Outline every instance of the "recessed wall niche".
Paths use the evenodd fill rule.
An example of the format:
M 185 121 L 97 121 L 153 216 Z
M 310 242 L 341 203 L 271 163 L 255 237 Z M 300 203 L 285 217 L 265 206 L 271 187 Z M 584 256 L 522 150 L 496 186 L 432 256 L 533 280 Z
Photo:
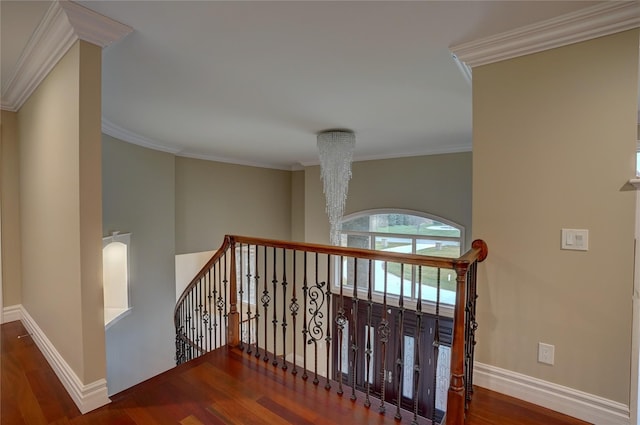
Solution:
M 123 234 L 113 231 L 112 235 L 103 238 L 103 279 L 104 301 L 104 313 L 105 329 L 113 325 L 119 320 L 131 312 L 129 292 L 129 257 L 131 233 Z

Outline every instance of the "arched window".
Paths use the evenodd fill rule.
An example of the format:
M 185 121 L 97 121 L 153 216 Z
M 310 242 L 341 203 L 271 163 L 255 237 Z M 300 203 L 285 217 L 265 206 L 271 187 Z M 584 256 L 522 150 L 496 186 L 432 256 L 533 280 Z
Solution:
M 386 209 L 382 210 L 369 210 L 345 216 L 342 221 L 341 242 L 342 246 L 434 256 L 456 258 L 461 255 L 464 244 L 464 227 L 446 219 L 425 213 L 409 210 Z M 399 264 L 376 261 L 373 268 L 374 290 L 381 294 L 384 290 L 384 276 L 387 275 L 387 295 L 400 295 L 400 287 L 404 287 L 404 296 L 413 299 L 417 298 L 418 291 L 417 284 L 422 283 L 421 293 L 424 300 L 436 300 L 436 294 L 438 270 L 434 268 L 424 270 L 419 283 L 414 269 L 409 267 L 401 269 Z M 455 304 L 455 294 L 456 276 L 452 270 L 440 270 L 440 300 L 447 304 Z M 346 274 L 358 273 L 358 286 L 367 285 L 369 269 L 365 264 L 359 265 L 357 272 L 352 260 L 346 262 Z M 343 279 L 343 281 L 353 281 L 353 279 Z

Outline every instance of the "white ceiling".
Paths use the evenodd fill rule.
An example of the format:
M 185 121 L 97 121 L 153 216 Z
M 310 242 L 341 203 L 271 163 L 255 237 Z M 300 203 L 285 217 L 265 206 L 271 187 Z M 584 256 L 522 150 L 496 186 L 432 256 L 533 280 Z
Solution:
M 316 134 L 326 129 L 347 128 L 356 132 L 355 160 L 471 150 L 471 87 L 450 56 L 450 46 L 506 31 L 590 6 L 597 2 L 569 1 L 279 1 L 79 1 L 84 6 L 134 28 L 134 32 L 103 51 L 103 118 L 108 130 L 130 140 L 182 155 L 286 169 L 317 162 Z M 46 2 L 1 0 L 0 7 L 2 93 L 30 35 L 50 5 Z

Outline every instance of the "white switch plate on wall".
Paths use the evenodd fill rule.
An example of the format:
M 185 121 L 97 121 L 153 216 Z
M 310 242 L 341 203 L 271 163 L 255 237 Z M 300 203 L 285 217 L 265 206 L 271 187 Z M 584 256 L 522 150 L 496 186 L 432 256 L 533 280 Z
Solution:
M 586 229 L 562 229 L 561 236 L 561 249 L 568 250 L 572 250 L 587 251 L 589 246 L 589 231 Z
M 539 342 L 538 347 L 538 362 L 550 365 L 554 365 L 554 356 L 555 346 L 550 344 Z

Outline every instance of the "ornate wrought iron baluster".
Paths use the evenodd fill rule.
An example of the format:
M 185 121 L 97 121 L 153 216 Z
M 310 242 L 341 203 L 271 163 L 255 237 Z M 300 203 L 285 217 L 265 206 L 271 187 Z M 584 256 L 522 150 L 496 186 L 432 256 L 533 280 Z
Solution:
M 246 258 L 247 266 L 247 298 L 246 296 L 247 304 L 247 317 L 246 321 L 247 337 L 247 355 L 252 353 L 251 343 L 252 345 L 252 327 L 251 322 L 252 322 L 251 299 L 251 283 L 253 276 L 251 273 L 251 245 L 247 245 L 247 260 Z
M 265 318 L 264 323 L 264 336 L 265 340 L 264 345 L 264 355 L 263 359 L 265 363 L 269 361 L 268 348 L 268 325 L 267 321 L 268 315 L 268 310 L 270 302 L 270 297 L 268 289 L 267 276 L 268 260 L 267 262 L 268 254 L 267 247 L 265 244 L 264 249 L 264 277 L 265 275 L 263 291 L 261 299 L 262 304 Z
M 259 284 L 260 278 L 258 270 L 259 270 L 259 248 L 257 244 L 255 247 L 255 265 L 254 270 L 255 270 L 254 295 L 255 313 L 254 317 L 255 319 L 255 336 L 256 340 L 255 345 L 255 357 L 258 358 L 262 355 L 260 354 L 259 337 L 259 321 L 260 315 L 258 298 L 259 292 Z
M 331 324 L 330 320 L 331 316 L 331 259 L 332 259 L 331 255 L 327 255 L 327 275 L 326 294 L 327 306 L 326 310 L 327 324 L 327 334 L 325 339 L 326 351 L 326 376 L 325 389 L 328 390 L 331 388 L 330 380 L 331 372 L 330 374 L 331 334 Z
M 466 388 L 466 408 L 468 408 L 468 404 L 471 400 L 473 392 L 473 366 L 475 346 L 476 344 L 475 335 L 478 325 L 476 318 L 476 311 L 477 289 L 476 285 L 477 269 L 477 261 L 471 264 L 467 272 L 467 284 L 468 292 L 467 303 L 468 317 L 466 325 L 468 334 L 466 345 L 466 366 L 465 370 L 466 374 L 465 380 Z
M 193 310 L 193 301 L 192 303 L 193 296 L 193 292 L 190 292 L 187 298 L 187 306 L 188 314 L 186 322 L 187 326 L 189 343 L 188 346 L 188 360 L 191 360 L 193 358 L 192 354 L 192 348 L 193 346 L 191 342 L 193 341 L 193 327 L 192 322 Z
M 350 333 L 352 356 L 352 363 L 349 369 L 351 375 L 352 391 L 350 398 L 354 402 L 357 398 L 356 393 L 356 389 L 358 365 L 358 360 L 357 356 L 359 347 L 358 346 L 358 315 L 359 311 L 358 298 L 358 258 L 354 256 L 354 277 L 353 288 L 352 307 L 351 316 L 353 325 L 352 327 L 353 331 Z
M 307 253 L 305 250 L 304 256 L 304 260 L 303 271 L 304 275 L 303 286 L 303 327 L 302 331 L 303 337 L 303 369 L 302 380 L 308 380 L 307 367 L 307 340 L 308 336 L 307 321 L 307 310 L 308 282 L 307 275 L 308 271 L 307 266 Z
M 238 298 L 240 307 L 239 308 L 240 328 L 239 349 L 243 351 L 244 349 L 244 336 L 242 318 L 243 318 L 244 290 L 244 277 L 243 273 L 244 263 L 244 246 L 242 243 L 238 244 L 239 256 L 238 256 L 236 251 L 236 260 L 239 264 L 237 275 L 239 276 L 238 283 Z
M 198 320 L 198 326 L 199 330 L 198 339 L 198 345 L 201 351 L 200 352 L 204 351 L 204 330 L 207 327 L 206 322 L 206 317 L 204 307 L 204 296 L 203 292 L 204 292 L 205 277 L 203 276 L 198 283 L 198 308 L 200 315 L 200 320 Z M 204 329 L 202 328 L 204 324 Z
M 214 337 L 216 340 L 216 348 L 223 346 L 221 325 L 223 318 L 223 309 L 225 308 L 224 303 L 222 296 L 222 291 L 220 273 L 221 262 L 219 260 L 217 264 L 213 269 L 214 273 L 214 291 L 213 295 L 216 303 L 217 314 L 214 321 Z
M 365 407 L 369 408 L 371 404 L 370 397 L 371 384 L 370 380 L 370 376 L 372 376 L 371 365 L 372 353 L 371 330 L 373 329 L 372 320 L 373 301 L 372 298 L 373 260 L 368 260 L 369 267 L 368 274 L 367 306 L 367 318 L 365 350 L 365 362 L 366 360 L 365 369 L 365 401 L 364 403 Z
M 286 304 L 286 291 L 287 287 L 286 266 L 286 249 L 284 248 L 282 249 L 283 263 L 283 274 L 282 287 L 283 293 L 282 298 L 283 302 L 282 315 L 282 350 L 283 356 L 282 369 L 285 370 L 288 368 L 285 356 L 286 356 L 286 335 L 287 327 Z
M 340 263 L 339 270 L 340 268 L 339 283 L 339 304 L 335 320 L 337 325 L 338 339 L 337 347 L 338 351 L 338 371 L 337 369 L 338 387 L 337 394 L 341 396 L 343 395 L 343 386 L 342 388 L 343 374 L 342 372 L 343 368 L 342 362 L 343 354 L 343 340 L 344 328 L 347 321 L 344 308 L 344 295 L 343 291 L 344 287 L 343 280 L 344 256 L 340 256 Z
M 205 324 L 205 347 L 207 352 L 212 351 L 211 340 L 211 297 L 210 288 L 211 284 L 210 279 L 210 268 L 205 275 L 205 285 L 204 289 L 205 307 L 205 315 L 206 319 Z
M 289 308 L 292 317 L 293 331 L 293 367 L 291 372 L 294 376 L 297 375 L 297 368 L 296 364 L 297 360 L 296 355 L 296 338 L 297 326 L 296 321 L 299 308 L 298 299 L 297 301 L 296 292 L 297 283 L 296 280 L 297 277 L 296 272 L 296 264 L 297 260 L 296 255 L 296 250 L 293 250 L 293 291 L 291 301 Z
M 310 338 L 308 343 L 314 345 L 314 385 L 318 385 L 319 381 L 318 374 L 318 342 L 324 339 L 324 318 L 323 307 L 325 294 L 323 289 L 327 282 L 320 282 L 318 275 L 319 264 L 317 251 L 315 254 L 315 284 L 308 289 L 309 299 L 309 306 L 308 310 L 310 315 L 310 320 L 308 330 Z
M 435 319 L 433 348 L 434 366 L 433 384 L 432 407 L 432 413 L 431 418 L 433 424 L 436 420 L 437 381 L 437 376 L 440 341 L 440 303 L 441 281 L 441 270 L 438 266 L 437 272 L 436 293 Z
M 273 288 L 273 316 L 272 320 L 273 328 L 273 355 L 272 366 L 278 366 L 277 347 L 277 327 L 278 323 L 277 314 L 277 286 L 278 282 L 277 277 L 277 259 L 276 261 L 277 254 L 276 249 L 277 248 L 273 247 L 273 276 L 272 280 Z
M 422 324 L 422 305 L 421 301 L 422 293 L 422 266 L 418 266 L 418 284 L 416 310 L 416 321 L 414 355 L 414 369 L 413 392 L 412 390 L 413 398 L 413 418 L 412 425 L 418 425 L 417 418 L 418 418 L 419 398 L 419 394 L 421 374 L 421 363 L 420 363 Z M 412 266 L 415 272 L 415 266 Z
M 386 411 L 385 399 L 386 395 L 386 385 L 387 371 L 386 367 L 387 357 L 387 343 L 389 342 L 390 328 L 388 318 L 387 296 L 388 274 L 388 264 L 385 260 L 384 265 L 384 281 L 383 304 L 383 312 L 381 321 L 378 328 L 378 332 L 381 344 L 381 368 L 382 372 L 381 381 L 381 392 L 380 405 L 378 410 L 383 415 Z
M 224 263 L 223 272 L 223 281 L 222 279 L 223 287 L 223 306 L 224 304 L 223 317 L 224 325 L 222 331 L 220 332 L 224 332 L 224 337 L 225 345 L 229 343 L 228 338 L 229 334 L 228 329 L 228 318 L 229 306 L 227 297 L 228 291 L 228 287 L 227 264 L 228 264 L 226 251 L 223 257 L 223 265 Z
M 396 392 L 397 396 L 396 411 L 394 418 L 398 421 L 402 419 L 401 411 L 402 389 L 404 378 L 404 317 L 405 313 L 404 302 L 404 264 L 400 262 L 400 293 L 398 305 L 399 309 L 398 316 L 398 350 L 396 361 L 396 369 L 397 383 Z

